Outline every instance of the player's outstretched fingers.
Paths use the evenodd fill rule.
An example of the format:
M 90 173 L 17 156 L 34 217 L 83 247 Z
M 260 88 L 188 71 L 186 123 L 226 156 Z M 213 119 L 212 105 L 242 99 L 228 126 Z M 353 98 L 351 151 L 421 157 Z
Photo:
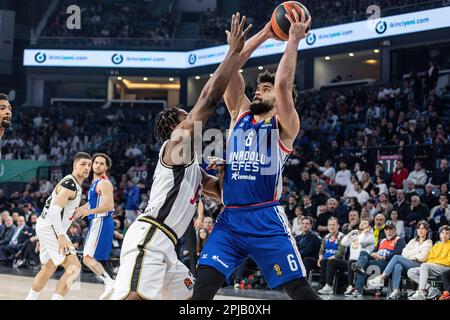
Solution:
M 295 23 L 296 23 L 300 22 L 300 18 L 296 10 L 294 9 L 292 9 L 292 11 L 294 18 Z M 302 10 L 302 15 L 304 14 Z

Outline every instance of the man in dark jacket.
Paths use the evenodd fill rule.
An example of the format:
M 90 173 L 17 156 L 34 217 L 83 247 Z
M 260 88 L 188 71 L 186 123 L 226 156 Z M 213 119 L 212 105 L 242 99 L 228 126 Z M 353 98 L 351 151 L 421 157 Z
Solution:
M 361 251 L 358 261 L 353 264 L 352 269 L 357 272 L 356 279 L 355 290 L 353 294 L 355 296 L 361 296 L 365 281 L 367 277 L 366 271 L 375 270 L 375 273 L 380 274 L 386 267 L 391 259 L 396 255 L 401 255 L 406 243 L 404 239 L 397 236 L 396 231 L 396 227 L 392 221 L 387 221 L 384 228 L 384 231 L 386 235 L 385 239 L 380 240 L 370 255 L 366 251 Z
M 410 203 L 405 199 L 405 195 L 403 191 L 403 190 L 400 189 L 396 191 L 396 200 L 397 200 L 394 204 L 394 209 L 398 211 L 399 215 L 399 220 L 401 220 L 406 221 L 407 219 L 410 208 Z
M 13 223 L 13 220 L 11 216 L 7 216 L 5 220 L 4 229 L 0 238 L 0 262 L 5 262 L 6 260 L 6 256 L 4 252 L 6 248 L 11 240 L 15 232 L 16 228 Z
M 429 207 L 425 204 L 421 203 L 419 196 L 413 196 L 411 199 L 411 205 L 410 210 L 408 214 L 407 219 L 405 222 L 405 229 L 410 228 L 409 236 L 405 235 L 406 240 L 413 238 L 414 234 L 415 228 L 418 222 L 422 220 L 427 220 L 428 216 L 429 218 L 430 211 Z
M 312 257 L 317 259 L 321 244 L 321 240 L 319 238 L 312 230 L 313 221 L 311 217 L 306 216 L 301 219 L 301 234 L 295 238 L 297 246 L 301 255 L 303 259 L 307 257 Z
M 17 220 L 17 225 L 11 238 L 7 245 L 0 251 L 0 260 L 5 260 L 12 259 L 15 254 L 21 249 L 26 240 L 30 239 L 30 228 L 26 224 L 25 217 L 19 216 Z

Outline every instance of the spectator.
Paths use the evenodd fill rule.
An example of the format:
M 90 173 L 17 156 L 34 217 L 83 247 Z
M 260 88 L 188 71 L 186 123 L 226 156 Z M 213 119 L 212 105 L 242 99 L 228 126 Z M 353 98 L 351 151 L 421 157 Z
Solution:
M 444 291 L 442 295 L 440 296 L 438 300 L 450 300 L 450 271 L 447 271 L 443 273 L 441 277 L 442 277 Z
M 406 273 L 409 269 L 418 267 L 427 260 L 428 256 L 433 245 L 432 241 L 428 239 L 429 225 L 426 221 L 420 221 L 417 225 L 418 235 L 414 239 L 410 240 L 403 250 L 401 255 L 397 255 L 393 257 L 382 274 L 372 279 L 368 280 L 368 284 L 374 287 L 383 287 L 385 279 L 392 275 L 392 281 L 391 283 L 392 291 L 388 298 L 396 300 L 400 298 L 400 285 L 402 273 Z
M 405 196 L 403 191 L 401 190 L 397 190 L 396 193 L 396 201 L 394 204 L 394 209 L 398 211 L 400 220 L 406 221 L 408 220 L 408 216 L 410 209 L 410 204 L 409 202 L 405 200 Z
M 431 178 L 430 182 L 434 187 L 435 189 L 439 189 L 441 185 L 442 184 L 447 182 L 450 180 L 450 176 L 448 164 L 448 160 L 446 159 L 442 159 L 440 163 L 440 165 L 439 169 L 435 170 L 434 171 Z
M 68 236 L 73 245 L 76 250 L 81 250 L 82 242 L 82 238 L 80 234 L 81 232 L 79 224 L 75 223 L 73 223 L 70 227 L 69 229 Z
M 295 216 L 296 216 L 292 221 L 292 233 L 294 237 L 300 234 L 301 232 L 301 221 L 304 216 L 303 217 L 303 213 L 301 207 L 296 207 L 295 210 Z
M 321 274 L 320 282 L 321 286 L 325 286 L 326 280 L 326 275 L 327 263 L 332 259 L 339 259 L 343 257 L 345 253 L 345 247 L 340 246 L 341 241 L 343 237 L 343 234 L 339 232 L 339 224 L 337 218 L 331 217 L 328 221 L 328 234 L 323 237 L 318 259 L 310 257 L 304 259 L 304 264 L 308 275 L 311 270 L 320 270 Z
M 411 205 L 410 210 L 408 214 L 407 219 L 405 222 L 406 226 L 405 230 L 406 234 L 406 237 L 408 241 L 414 237 L 414 231 L 416 226 L 419 221 L 428 219 L 430 210 L 425 204 L 420 203 L 420 198 L 417 196 L 413 196 L 411 200 Z
M 430 208 L 432 208 L 439 205 L 439 200 L 438 196 L 436 196 L 434 191 L 433 189 L 433 185 L 430 183 L 429 183 L 425 185 L 425 193 L 419 198 L 421 198 L 421 202 L 425 204 Z
M 404 193 L 405 191 L 405 199 L 410 202 L 411 202 L 411 197 L 416 196 L 418 196 L 418 193 L 415 188 L 414 182 L 410 180 L 406 180 L 406 187 Z
M 210 217 L 205 217 L 203 221 L 203 228 L 206 228 L 208 232 L 209 235 L 212 231 L 214 226 L 213 223 L 213 219 Z
M 384 230 L 386 235 L 385 239 L 380 240 L 373 251 L 370 255 L 366 251 L 361 251 L 358 261 L 352 265 L 353 270 L 357 272 L 356 279 L 355 290 L 351 293 L 355 297 L 361 296 L 366 278 L 366 270 L 371 266 L 377 266 L 380 271 L 384 271 L 390 260 L 396 255 L 400 255 L 406 244 L 404 240 L 396 235 L 396 230 L 394 225 L 391 221 L 387 221 Z
M 390 215 L 392 210 L 393 210 L 393 206 L 390 202 L 388 198 L 385 193 L 380 193 L 379 197 L 379 201 L 378 205 L 376 209 L 376 214 L 383 214 L 387 219 Z
M 412 181 L 415 187 L 415 188 L 419 188 L 424 189 L 426 183 L 428 179 L 427 174 L 426 174 L 424 169 L 422 169 L 422 166 L 420 161 L 416 161 L 415 164 L 414 171 L 411 171 L 407 179 L 408 181 Z
M 396 227 L 397 235 L 402 238 L 405 238 L 405 229 L 404 222 L 403 220 L 399 220 L 398 216 L 398 211 L 396 210 L 392 210 L 390 214 L 390 219 Z
M 294 196 L 290 196 L 288 201 L 288 205 L 286 206 L 285 207 L 285 212 L 288 219 L 290 221 L 295 218 L 295 210 L 297 207 L 297 202 Z
M 318 208 L 319 211 L 317 217 L 314 228 L 318 233 L 320 237 L 324 237 L 329 231 L 328 230 L 328 221 L 332 216 L 330 212 L 325 205 L 320 205 Z
M 352 267 L 353 263 L 357 262 L 359 256 L 362 250 L 370 254 L 373 250 L 375 246 L 375 240 L 372 229 L 368 220 L 361 220 L 359 225 L 359 229 L 355 229 L 349 232 L 342 240 L 341 245 L 350 248 L 350 253 L 348 263 L 346 268 L 348 275 L 348 285 L 346 289 L 344 294 L 347 296 L 351 295 L 354 290 L 353 283 L 354 285 L 354 272 Z
M 197 257 L 201 255 L 199 254 L 202 252 L 204 245 L 205 245 L 210 233 L 208 232 L 207 228 L 200 228 L 197 233 L 197 246 L 196 251 Z
M 397 189 L 403 189 L 403 181 L 407 179 L 408 175 L 408 171 L 405 167 L 404 169 L 404 164 L 402 160 L 397 160 L 396 165 L 394 171 L 392 175 L 392 181 Z
M 311 197 L 309 195 L 305 195 L 303 198 L 303 206 L 302 210 L 305 216 L 308 216 L 313 218 L 314 220 L 317 216 L 317 207 L 313 205 L 311 201 Z
M 368 193 L 363 189 L 363 183 L 359 181 L 355 183 L 354 184 L 354 195 L 358 200 L 358 202 L 362 205 L 364 205 L 369 199 L 370 198 Z
M 351 210 L 348 214 L 348 222 L 342 225 L 341 232 L 345 235 L 354 230 L 357 230 L 359 226 L 360 222 L 359 221 L 359 215 L 358 211 L 354 210 Z
M 120 257 L 120 254 L 123 241 L 124 237 L 123 230 L 120 228 L 121 226 L 120 220 L 115 218 L 114 220 L 115 226 L 114 232 L 113 239 L 111 254 L 112 257 Z
M 367 194 L 370 194 L 370 191 L 374 188 L 374 184 L 373 184 L 370 176 L 369 173 L 365 172 L 362 176 L 362 178 L 363 190 L 367 192 Z
M 301 233 L 295 237 L 296 243 L 302 258 L 303 259 L 310 257 L 318 260 L 319 249 L 320 251 L 321 242 L 320 238 L 312 231 L 312 227 L 313 223 L 312 218 L 308 216 L 306 216 L 301 219 Z
M 445 225 L 450 225 L 450 207 L 448 204 L 448 197 L 445 195 L 439 195 L 439 205 L 431 209 L 430 214 L 427 220 L 430 224 L 431 230 L 433 230 L 432 239 L 435 241 L 439 239 L 439 234 L 438 229 Z
M 334 191 L 335 191 L 337 195 L 343 195 L 344 192 L 346 187 L 350 182 L 351 174 L 350 170 L 347 169 L 347 163 L 344 161 L 340 161 L 339 166 L 340 170 L 336 172 L 336 174 L 334 182 L 335 183 L 334 187 Z
M 381 176 L 377 176 L 376 179 L 376 183 L 375 187 L 379 188 L 379 192 L 387 195 L 389 191 L 388 190 L 387 186 L 383 177 Z
M 4 252 L 9 244 L 13 236 L 14 234 L 15 236 L 16 227 L 13 223 L 13 218 L 9 216 L 5 218 L 5 222 L 3 230 L 3 232 L 0 237 L 0 263 L 5 263 L 6 261 L 6 255 Z
M 140 213 L 139 207 L 141 202 L 140 192 L 140 188 L 136 185 L 130 180 L 127 181 L 128 186 L 125 192 L 126 198 L 126 207 L 125 205 L 126 218 L 130 220 L 132 222 L 137 218 Z
M 374 221 L 374 231 L 375 243 L 377 246 L 379 242 L 386 237 L 386 235 L 384 231 L 386 218 L 385 220 L 385 218 L 384 215 L 379 214 L 375 216 Z M 360 218 L 363 219 L 363 217 Z
M 445 272 L 450 270 L 450 226 L 442 226 L 439 231 L 441 241 L 437 243 L 433 246 L 425 263 L 421 263 L 420 267 L 409 269 L 407 273 L 408 277 L 419 285 L 417 291 L 407 299 L 414 300 L 419 300 L 432 299 L 440 294 L 439 290 L 432 288 L 428 282 L 429 276 L 440 276 Z
M 312 203 L 316 206 L 324 205 L 327 201 L 328 197 L 325 193 L 324 183 L 317 183 L 315 188 L 315 192 L 311 197 Z
M 29 227 L 26 226 L 25 219 L 22 215 L 17 220 L 17 227 L 14 232 L 8 244 L 1 251 L 0 247 L 0 261 L 6 261 L 10 259 L 12 260 L 14 256 L 22 247 L 24 243 L 28 238 Z

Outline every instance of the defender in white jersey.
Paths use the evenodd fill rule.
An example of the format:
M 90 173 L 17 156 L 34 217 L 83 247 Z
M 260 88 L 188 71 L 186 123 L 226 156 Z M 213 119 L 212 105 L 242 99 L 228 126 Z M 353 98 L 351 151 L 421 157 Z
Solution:
M 202 90 L 198 101 L 189 114 L 184 110 L 173 107 L 162 111 L 155 119 L 155 133 L 158 139 L 165 142 L 161 149 L 147 209 L 128 229 L 122 245 L 119 271 L 116 279 L 113 299 L 187 299 L 191 297 L 195 280 L 186 266 L 177 259 L 175 248 L 178 240 L 185 232 L 195 213 L 197 201 L 201 193 L 220 199 L 220 183 L 217 178 L 206 174 L 200 167 L 194 152 L 194 122 L 204 125 L 222 96 L 233 72 L 237 70 L 239 53 L 245 42 L 245 37 L 251 26 L 244 31 L 245 17 L 240 21 L 239 15 L 233 15 L 231 32 L 227 32 L 230 49 L 224 60 Z
M 72 223 L 75 212 L 80 203 L 82 191 L 81 185 L 84 179 L 88 178 L 91 168 L 91 156 L 83 152 L 76 154 L 73 160 L 73 170 L 72 174 L 65 177 L 59 182 L 46 202 L 45 206 L 36 224 L 36 232 L 40 245 L 40 258 L 42 265 L 41 269 L 35 277 L 30 291 L 26 299 L 29 300 L 36 300 L 44 287 L 59 265 L 63 266 L 65 270 L 57 285 L 56 290 L 52 298 L 54 300 L 62 300 L 79 274 L 81 267 L 72 244 L 67 235 L 67 231 Z

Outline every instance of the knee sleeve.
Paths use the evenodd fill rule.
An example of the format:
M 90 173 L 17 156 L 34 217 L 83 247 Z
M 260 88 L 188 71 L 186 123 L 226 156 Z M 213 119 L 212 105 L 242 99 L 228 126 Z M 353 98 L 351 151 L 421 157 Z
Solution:
M 310 286 L 307 281 L 306 278 L 299 278 L 301 279 L 296 279 L 285 284 L 283 286 L 286 292 L 290 297 L 291 299 L 296 300 L 321 300 L 321 299 Z
M 197 277 L 194 286 L 194 290 L 192 300 L 212 300 L 217 292 L 222 286 L 225 281 L 225 276 L 214 268 L 209 266 L 200 265 L 197 270 Z

